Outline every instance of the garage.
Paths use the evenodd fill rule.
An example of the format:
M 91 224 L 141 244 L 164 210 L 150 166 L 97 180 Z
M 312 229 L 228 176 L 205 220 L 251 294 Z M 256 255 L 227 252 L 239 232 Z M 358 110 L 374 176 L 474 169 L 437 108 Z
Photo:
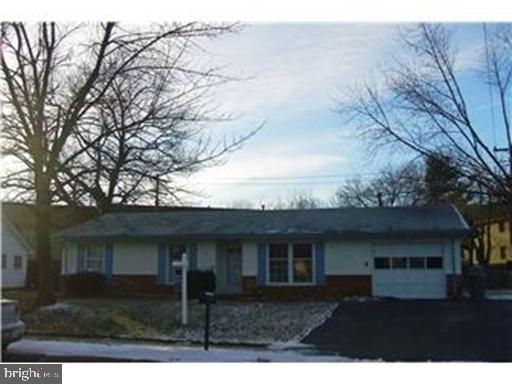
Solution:
M 372 279 L 372 292 L 374 296 L 384 297 L 405 298 L 439 299 L 446 297 L 446 278 L 444 269 L 443 244 L 418 244 L 414 245 L 390 246 L 391 245 L 377 247 L 376 254 L 373 258 Z

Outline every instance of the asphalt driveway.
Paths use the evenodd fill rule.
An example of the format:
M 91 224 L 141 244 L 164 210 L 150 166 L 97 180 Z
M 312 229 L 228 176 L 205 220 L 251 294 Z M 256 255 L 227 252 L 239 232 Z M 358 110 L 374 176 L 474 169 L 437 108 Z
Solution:
M 341 302 L 330 318 L 319 327 L 312 331 L 303 341 L 325 351 L 334 352 L 350 358 L 373 359 L 380 359 L 387 361 L 478 361 L 512 362 L 512 301 L 498 300 L 476 302 L 468 300 L 453 301 L 433 300 L 381 300 L 362 302 Z

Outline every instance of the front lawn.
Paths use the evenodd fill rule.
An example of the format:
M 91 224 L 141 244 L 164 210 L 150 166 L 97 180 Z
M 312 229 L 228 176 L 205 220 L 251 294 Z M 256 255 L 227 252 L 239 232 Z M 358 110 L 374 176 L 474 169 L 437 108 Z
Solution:
M 196 342 L 202 341 L 204 329 L 204 305 L 198 304 L 196 300 L 189 300 L 189 324 L 185 328 L 181 324 L 181 303 L 177 300 L 157 298 L 141 298 L 125 299 L 108 298 L 104 299 L 61 299 L 58 304 L 50 307 L 37 309 L 24 313 L 22 317 L 26 324 L 28 334 L 82 337 L 102 337 L 135 339 L 189 341 Z M 278 342 L 300 341 L 312 328 L 320 323 L 333 311 L 336 304 L 327 302 L 263 302 L 221 301 L 212 305 L 210 336 L 212 342 L 263 344 Z

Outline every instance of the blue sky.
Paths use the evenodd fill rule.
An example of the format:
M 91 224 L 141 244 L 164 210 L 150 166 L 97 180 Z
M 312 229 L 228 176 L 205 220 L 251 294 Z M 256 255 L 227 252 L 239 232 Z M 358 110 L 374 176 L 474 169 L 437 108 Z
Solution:
M 186 181 L 188 185 L 202 194 L 198 197 L 188 198 L 189 202 L 205 205 L 230 205 L 234 202 L 249 201 L 255 204 L 270 204 L 277 199 L 284 199 L 296 193 L 308 194 L 327 200 L 345 179 L 358 174 L 367 179 L 389 164 L 398 164 L 408 157 L 403 154 L 384 154 L 372 160 L 368 156 L 364 143 L 351 136 L 352 131 L 334 111 L 337 99 L 345 97 L 350 88 L 365 81 L 378 81 L 379 73 L 393 55 L 401 54 L 396 37 L 399 25 L 391 24 L 260 24 L 246 25 L 239 34 L 222 37 L 207 43 L 204 48 L 213 55 L 208 58 L 217 64 L 227 66 L 224 71 L 248 79 L 218 88 L 214 96 L 224 110 L 236 117 L 234 121 L 220 124 L 211 128 L 216 135 L 244 133 L 266 120 L 263 129 L 238 152 L 230 155 L 223 165 L 203 170 Z M 471 69 L 478 60 L 482 34 L 482 24 L 459 24 L 454 26 L 463 83 L 476 107 L 477 119 L 484 126 L 490 126 L 488 88 L 483 89 L 477 73 Z M 319 175 L 334 175 L 339 177 L 318 178 Z

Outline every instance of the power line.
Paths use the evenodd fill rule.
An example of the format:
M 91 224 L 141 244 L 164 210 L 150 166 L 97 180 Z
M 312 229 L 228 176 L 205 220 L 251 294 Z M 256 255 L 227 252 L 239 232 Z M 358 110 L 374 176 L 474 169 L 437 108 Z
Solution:
M 234 181 L 234 182 L 200 182 L 197 184 L 220 185 L 225 185 L 248 186 L 276 186 L 299 185 L 311 185 L 340 184 L 341 182 L 340 180 L 336 181 L 333 180 L 329 181 L 304 181 L 300 182 L 296 181 L 284 182 L 246 182 L 242 181 L 238 182 Z
M 297 180 L 320 179 L 345 178 L 369 177 L 374 176 L 381 174 L 378 172 L 364 172 L 366 173 L 343 174 L 334 174 L 312 175 L 285 176 L 261 176 L 247 177 L 243 176 L 233 177 L 223 177 L 217 178 L 214 182 L 238 182 L 236 181 L 245 182 L 259 182 L 289 180 Z

